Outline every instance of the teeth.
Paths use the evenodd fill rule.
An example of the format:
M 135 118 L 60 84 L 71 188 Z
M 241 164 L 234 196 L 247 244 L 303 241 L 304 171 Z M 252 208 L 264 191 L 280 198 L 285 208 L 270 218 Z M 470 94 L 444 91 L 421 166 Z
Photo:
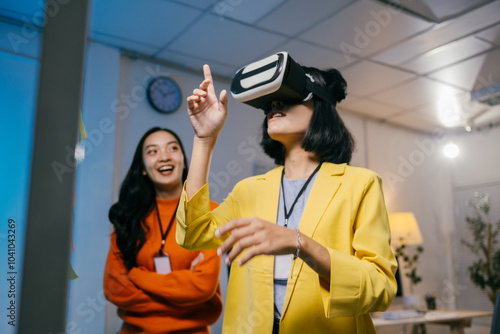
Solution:
M 160 172 L 166 171 L 170 171 L 173 170 L 173 166 L 164 166 L 158 169 Z
M 271 118 L 277 117 L 281 117 L 286 116 L 282 113 L 278 112 L 274 114 L 273 114 Z

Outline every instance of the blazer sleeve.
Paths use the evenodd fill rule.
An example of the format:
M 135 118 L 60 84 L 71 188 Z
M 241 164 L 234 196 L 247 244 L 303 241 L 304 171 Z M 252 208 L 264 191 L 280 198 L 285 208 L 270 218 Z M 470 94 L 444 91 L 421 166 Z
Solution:
M 104 272 L 103 287 L 105 298 L 120 308 L 127 311 L 136 312 L 164 311 L 169 309 L 162 300 L 147 293 L 137 286 L 130 280 L 128 271 L 124 265 L 117 246 L 116 245 L 116 235 L 113 233 L 111 237 L 111 246 L 107 258 Z
M 217 293 L 219 284 L 219 273 L 221 260 L 214 249 L 207 251 L 203 251 L 204 259 L 197 264 L 194 271 L 189 269 L 177 270 L 165 275 L 150 271 L 143 267 L 134 267 L 130 272 L 130 278 L 133 283 L 146 292 L 162 298 L 172 304 L 180 306 L 191 306 L 199 304 L 209 300 Z
M 374 173 L 368 177 L 354 218 L 352 246 L 354 250 L 354 255 L 347 254 L 328 247 L 331 261 L 331 274 L 329 287 L 321 286 L 326 317 L 332 317 L 355 316 L 376 311 L 384 311 L 389 307 L 395 296 L 397 285 L 394 275 L 397 267 L 396 259 L 390 247 L 390 231 L 380 178 Z
M 233 190 L 223 202 L 216 208 L 211 211 L 209 206 L 210 200 L 208 183 L 207 183 L 193 195 L 191 199 L 187 200 L 184 186 L 176 216 L 177 223 L 176 236 L 176 240 L 179 245 L 189 250 L 200 250 L 213 249 L 219 247 L 227 237 L 217 239 L 214 235 L 216 229 L 239 215 L 235 199 L 240 183 L 237 184 Z

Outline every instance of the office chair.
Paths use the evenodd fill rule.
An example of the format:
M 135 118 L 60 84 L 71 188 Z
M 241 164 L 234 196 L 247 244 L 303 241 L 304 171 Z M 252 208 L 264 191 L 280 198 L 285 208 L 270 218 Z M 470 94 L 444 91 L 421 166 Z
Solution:
M 491 330 L 490 334 L 500 334 L 500 291 L 498 294 L 497 292 L 494 308 L 492 323 Z

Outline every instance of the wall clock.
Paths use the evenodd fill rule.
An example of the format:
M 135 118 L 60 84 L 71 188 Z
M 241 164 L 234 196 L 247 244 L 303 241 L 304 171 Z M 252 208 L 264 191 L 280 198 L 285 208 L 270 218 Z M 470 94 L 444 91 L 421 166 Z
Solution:
M 175 111 L 180 107 L 182 98 L 181 90 L 175 81 L 167 77 L 161 76 L 153 79 L 148 86 L 147 90 L 147 94 L 148 100 L 154 109 L 162 113 L 171 113 Z

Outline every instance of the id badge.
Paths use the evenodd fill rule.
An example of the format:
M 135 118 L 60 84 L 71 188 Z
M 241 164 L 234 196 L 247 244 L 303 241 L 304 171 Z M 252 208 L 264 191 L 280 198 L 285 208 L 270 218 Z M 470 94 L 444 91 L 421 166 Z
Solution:
M 275 257 L 274 272 L 274 279 L 288 279 L 290 274 L 291 264 L 292 264 L 293 256 L 292 254 L 286 254 L 284 255 L 276 255 Z
M 163 255 L 161 256 L 156 255 L 154 259 L 155 265 L 155 269 L 157 273 L 162 274 L 167 274 L 171 272 L 171 267 L 169 255 L 167 253 L 163 253 Z

